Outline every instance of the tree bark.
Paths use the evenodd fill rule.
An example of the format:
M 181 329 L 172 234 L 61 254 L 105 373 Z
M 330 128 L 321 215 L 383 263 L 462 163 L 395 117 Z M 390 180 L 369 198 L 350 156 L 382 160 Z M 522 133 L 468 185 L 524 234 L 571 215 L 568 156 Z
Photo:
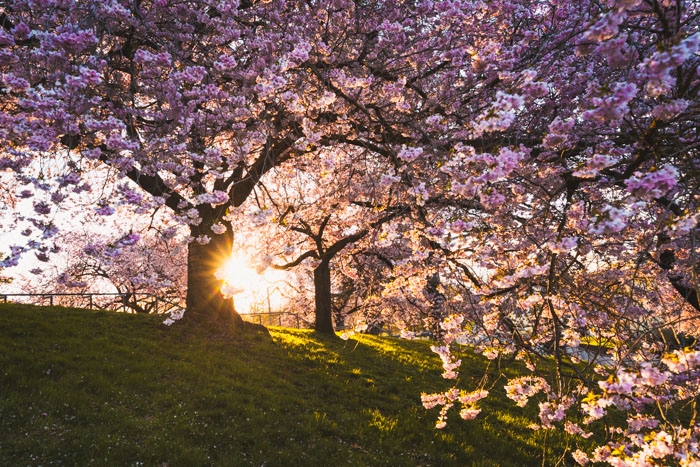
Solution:
M 666 249 L 660 253 L 659 260 L 659 264 L 662 269 L 667 272 L 668 279 L 674 288 L 681 296 L 685 301 L 698 311 L 700 311 L 700 294 L 697 288 L 684 285 L 682 276 L 677 274 L 672 274 L 668 273 L 672 270 L 676 261 L 675 251 L 671 249 Z M 659 242 L 663 244 L 668 242 L 669 240 L 668 236 L 664 234 L 659 234 Z
M 315 331 L 333 335 L 334 331 L 332 320 L 331 285 L 331 278 L 329 262 L 324 260 L 319 265 L 314 271 L 315 301 Z
M 225 299 L 220 293 L 222 281 L 215 277 L 215 272 L 230 255 L 232 250 L 232 233 L 228 231 L 221 235 L 214 235 L 210 234 L 211 240 L 208 244 L 190 243 L 188 251 L 187 274 L 186 316 L 188 321 L 193 323 L 218 327 L 223 331 L 231 330 L 235 331 L 243 328 L 243 321 L 240 315 L 236 312 L 232 298 Z

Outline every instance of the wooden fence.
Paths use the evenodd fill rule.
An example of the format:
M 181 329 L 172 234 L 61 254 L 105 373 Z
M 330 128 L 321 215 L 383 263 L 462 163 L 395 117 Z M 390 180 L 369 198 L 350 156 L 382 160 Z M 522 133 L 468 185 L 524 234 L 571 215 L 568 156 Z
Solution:
M 181 305 L 172 303 L 153 294 L 145 293 L 0 293 L 0 303 L 16 302 L 37 305 L 64 306 L 135 313 L 139 312 L 146 313 L 165 314 L 177 309 L 185 308 Z M 258 313 L 241 313 L 241 317 L 247 321 L 267 326 L 306 327 L 312 327 L 312 323 L 308 323 L 296 313 L 286 312 L 260 312 Z
M 27 303 L 36 305 L 65 306 L 136 313 L 145 313 L 166 314 L 182 306 L 161 298 L 156 295 L 147 293 L 0 293 L 0 303 L 14 302 L 21 303 Z

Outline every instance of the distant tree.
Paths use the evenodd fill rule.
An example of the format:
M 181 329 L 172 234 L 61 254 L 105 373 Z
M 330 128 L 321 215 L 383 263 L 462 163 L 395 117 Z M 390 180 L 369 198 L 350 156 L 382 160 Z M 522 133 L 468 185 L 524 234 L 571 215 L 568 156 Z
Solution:
M 333 316 L 332 263 L 348 252 L 361 250 L 380 226 L 407 211 L 404 207 L 393 206 L 398 193 L 391 188 L 397 180 L 386 174 L 382 159 L 375 158 L 369 151 L 351 147 L 345 148 L 339 147 L 332 151 L 322 151 L 311 157 L 297 157 L 294 167 L 283 167 L 272 172 L 256 199 L 268 211 L 274 232 L 265 235 L 267 253 L 277 258 L 270 262 L 270 266 L 277 269 L 292 269 L 307 261 L 313 271 L 315 314 L 315 331 L 334 333 Z
M 186 288 L 186 248 L 181 238 L 174 237 L 168 240 L 146 229 L 138 234 L 133 231 L 119 233 L 116 229 L 110 235 L 91 232 L 82 235 L 59 233 L 56 238 L 57 244 L 62 245 L 61 251 L 54 254 L 53 261 L 44 268 L 38 267 L 31 271 L 34 276 L 24 281 L 23 288 L 25 292 L 42 293 L 117 293 L 121 295 L 105 297 L 96 296 L 92 302 L 96 306 L 117 308 L 139 313 L 165 313 L 174 309 L 184 309 Z M 72 305 L 85 306 L 85 297 L 74 297 Z M 67 303 L 64 298 L 60 303 Z

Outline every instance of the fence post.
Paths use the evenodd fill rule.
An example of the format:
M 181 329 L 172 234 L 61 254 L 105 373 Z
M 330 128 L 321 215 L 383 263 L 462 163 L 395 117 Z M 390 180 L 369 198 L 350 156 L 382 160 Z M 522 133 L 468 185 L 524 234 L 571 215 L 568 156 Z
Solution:
M 53 297 L 54 297 L 52 293 L 50 296 L 49 294 L 50 302 L 50 306 L 53 306 Z

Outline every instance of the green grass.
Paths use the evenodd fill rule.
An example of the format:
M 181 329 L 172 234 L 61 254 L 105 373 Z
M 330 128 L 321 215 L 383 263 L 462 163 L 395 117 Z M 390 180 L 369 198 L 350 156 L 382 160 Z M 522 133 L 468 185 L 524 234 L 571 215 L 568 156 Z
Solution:
M 240 339 L 213 339 L 184 325 L 167 328 L 160 317 L 0 304 L 0 466 L 54 465 L 177 466 L 219 465 L 317 466 L 471 466 L 552 465 L 563 455 L 567 440 L 559 434 L 532 431 L 525 427 L 534 420 L 532 410 L 519 409 L 505 399 L 501 385 L 483 405 L 484 411 L 476 421 L 464 422 L 453 412 L 445 430 L 433 429 L 437 410 L 427 411 L 420 404 L 420 391 L 444 390 L 448 385 L 440 378 L 440 361 L 429 349 L 429 343 L 363 335 L 353 342 L 334 339 L 303 330 L 271 328 L 272 340 L 258 335 Z M 484 359 L 473 357 L 465 360 L 464 383 L 483 375 Z

